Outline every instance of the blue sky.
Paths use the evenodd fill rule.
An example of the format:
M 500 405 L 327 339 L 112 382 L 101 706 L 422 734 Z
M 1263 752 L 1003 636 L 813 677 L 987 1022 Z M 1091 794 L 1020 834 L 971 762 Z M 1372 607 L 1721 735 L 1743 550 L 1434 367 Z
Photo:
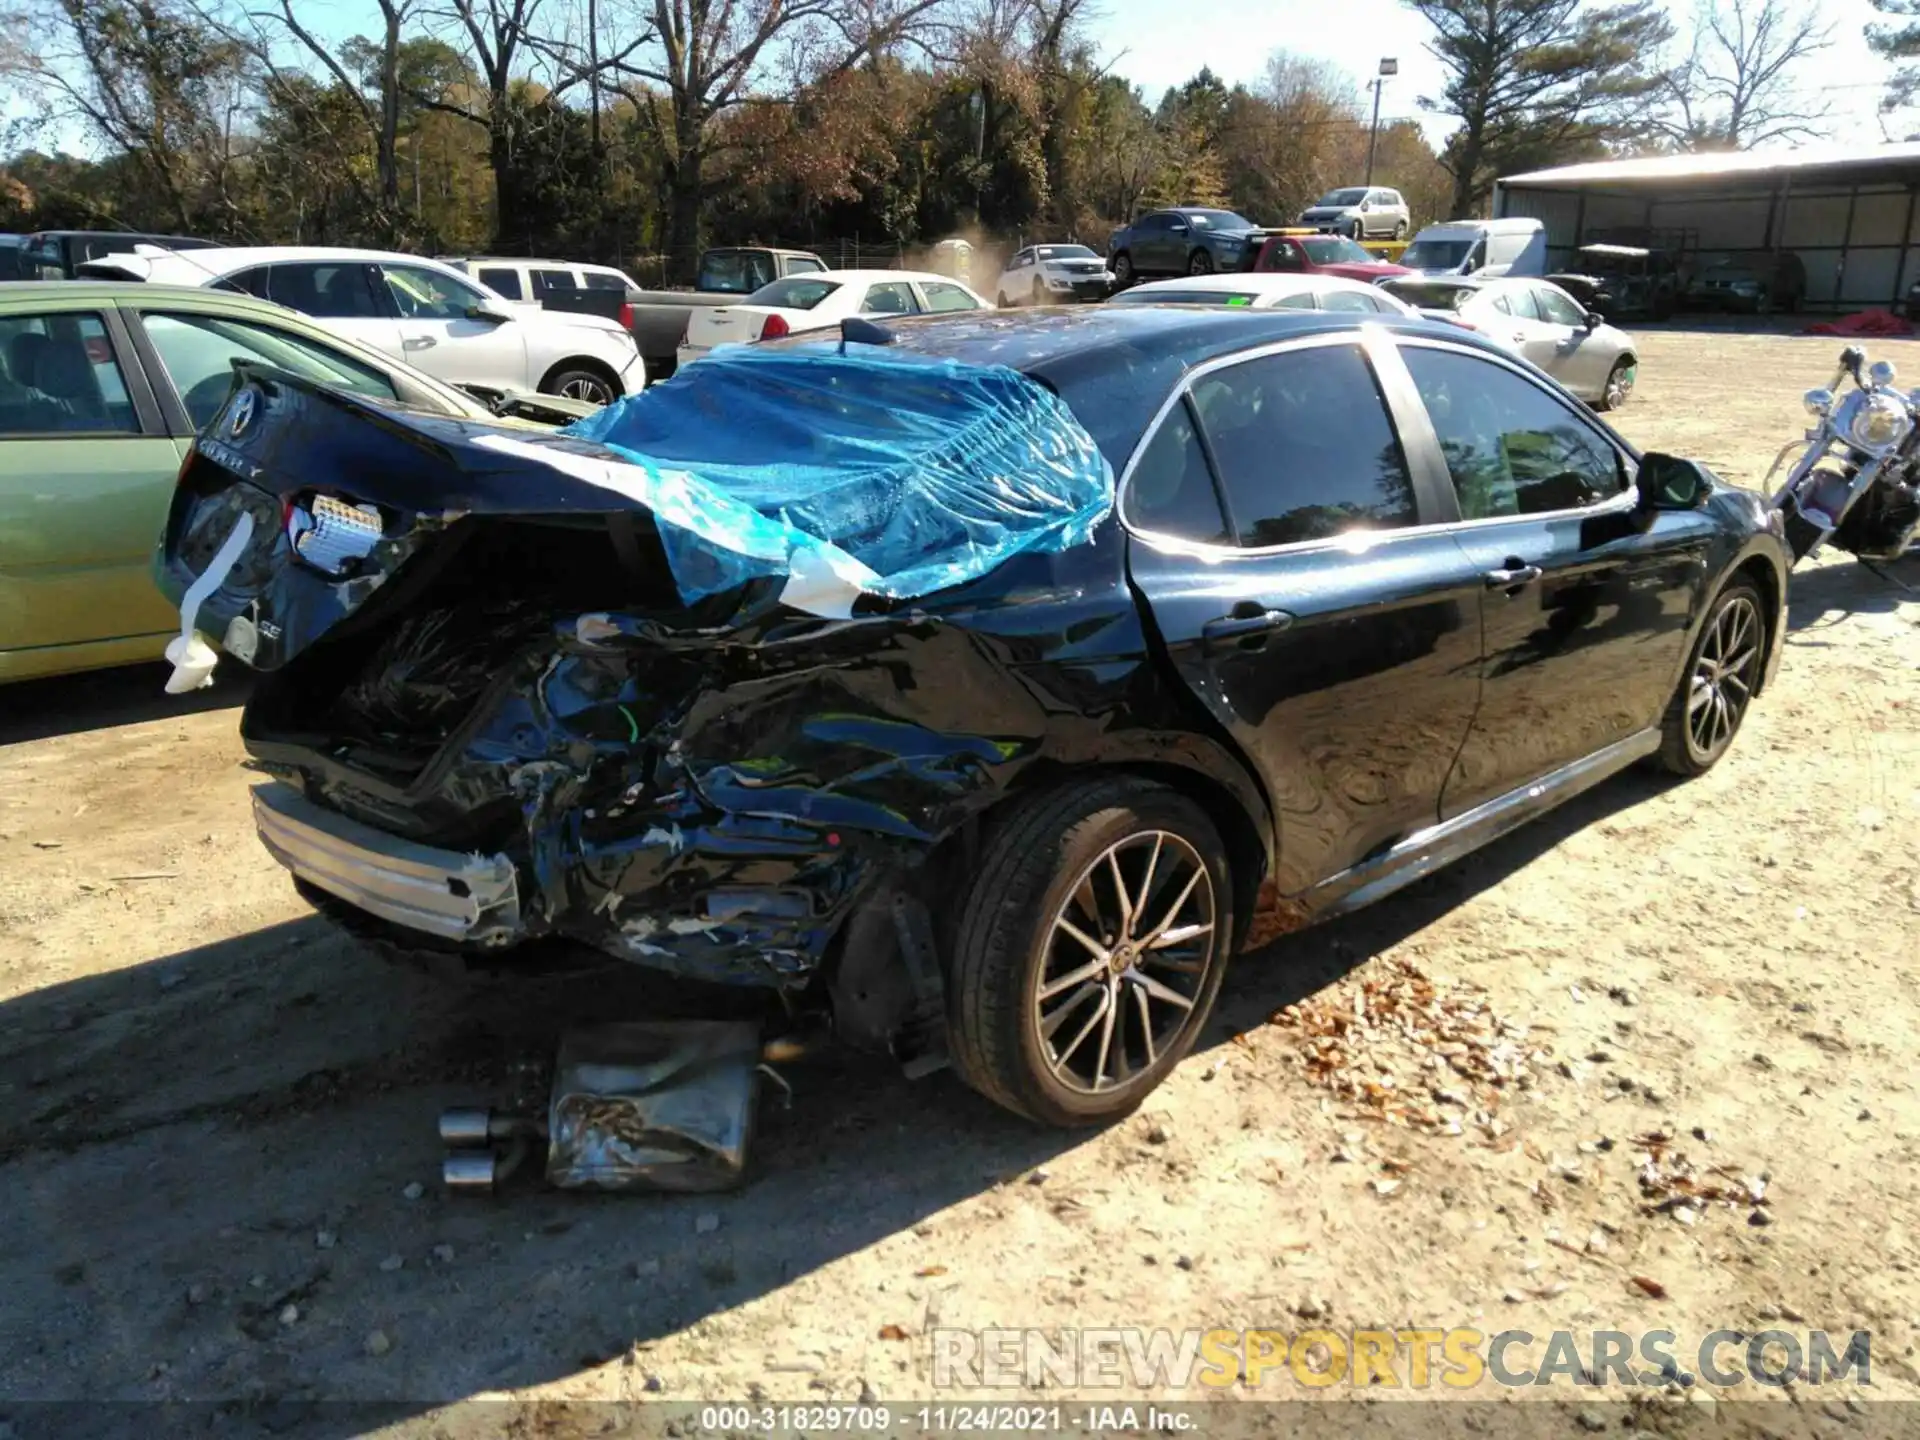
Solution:
M 1282 49 L 1331 62 L 1353 76 L 1357 91 L 1373 76 L 1380 58 L 1390 56 L 1399 61 L 1399 76 L 1386 82 L 1382 118 L 1419 116 L 1417 97 L 1436 92 L 1442 76 L 1424 47 L 1430 29 L 1398 0 L 1205 0 L 1204 23 L 1184 23 L 1178 6 L 1163 0 L 1094 0 L 1100 11 L 1092 26 L 1103 62 L 1145 90 L 1150 101 L 1207 65 L 1229 83 L 1258 81 L 1270 53 Z M 1869 144 L 1884 138 L 1875 112 L 1888 68 L 1867 49 L 1861 26 L 1874 12 L 1839 0 L 1810 0 L 1814 9 L 1833 22 L 1833 46 L 1805 60 L 1790 83 L 1809 98 L 1823 94 L 1831 103 L 1831 139 Z M 373 31 L 377 10 L 364 0 L 302 0 L 301 19 L 319 33 L 334 39 Z M 1671 0 L 1668 7 L 1681 33 L 1690 32 L 1693 0 Z M 1436 144 L 1450 127 L 1446 121 L 1421 116 Z M 1902 118 L 1891 139 L 1920 128 L 1920 116 Z M 17 102 L 0 107 L 9 115 L 18 113 Z M 74 145 L 74 136 L 54 137 Z

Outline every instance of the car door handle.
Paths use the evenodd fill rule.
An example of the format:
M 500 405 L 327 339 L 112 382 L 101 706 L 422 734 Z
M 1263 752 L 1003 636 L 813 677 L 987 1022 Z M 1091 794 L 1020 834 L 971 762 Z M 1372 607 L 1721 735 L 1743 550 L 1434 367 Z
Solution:
M 1241 650 L 1255 651 L 1264 647 L 1268 635 L 1291 626 L 1293 617 L 1285 611 L 1257 608 L 1247 605 L 1239 607 L 1232 613 L 1207 622 L 1202 628 L 1203 642 L 1208 649 L 1233 647 Z
M 1485 573 L 1485 583 L 1489 590 L 1516 590 L 1540 579 L 1543 573 L 1541 567 L 1523 562 L 1510 556 L 1503 567 Z
M 417 336 L 403 338 L 403 349 L 412 350 L 430 348 L 437 343 L 436 338 L 431 336 Z

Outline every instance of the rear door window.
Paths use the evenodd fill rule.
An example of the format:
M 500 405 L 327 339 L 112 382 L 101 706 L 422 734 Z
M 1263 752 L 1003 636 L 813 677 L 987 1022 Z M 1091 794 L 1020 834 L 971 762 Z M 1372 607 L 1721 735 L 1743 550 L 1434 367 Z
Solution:
M 1356 344 L 1311 346 L 1252 359 L 1203 376 L 1190 388 L 1200 423 L 1215 458 L 1240 545 L 1257 548 L 1328 539 L 1356 530 L 1390 529 L 1418 524 L 1418 508 L 1409 467 L 1372 369 Z
M 869 286 L 861 309 L 863 314 L 897 315 L 910 315 L 918 312 L 920 308 L 907 282 L 878 282 Z
M 932 313 L 943 313 L 976 310 L 980 307 L 973 297 L 964 289 L 956 285 L 940 282 L 923 282 L 921 287 L 926 299 L 926 309 Z
M 278 263 L 263 268 L 267 281 L 266 298 L 308 315 L 324 318 L 379 318 L 381 310 L 371 284 L 368 266 L 360 262 Z M 250 284 L 243 286 L 256 294 L 261 293 Z
M 1517 317 L 1533 320 L 1543 320 L 1532 286 L 1515 286 L 1497 292 L 1498 297 L 1505 300 L 1507 311 Z
M 533 286 L 536 294 L 541 291 L 554 289 L 567 290 L 580 288 L 575 274 L 568 270 L 541 268 L 532 271 Z
M 0 388 L 0 436 L 63 433 L 138 433 L 140 428 L 106 325 L 99 315 L 82 312 L 0 318 L 0 361 L 5 369 Z
M 840 288 L 837 282 L 809 278 L 791 277 L 768 284 L 747 297 L 751 305 L 801 310 L 811 310 Z
M 582 271 L 581 276 L 584 288 L 598 290 L 618 291 L 623 293 L 630 287 L 623 276 L 594 271 Z
M 477 270 L 477 279 L 503 297 L 516 300 L 526 299 L 518 271 L 510 267 L 482 267 Z
M 1185 397 L 1175 404 L 1142 454 L 1130 478 L 1126 498 L 1126 519 L 1139 529 L 1202 543 L 1226 544 L 1231 539 L 1212 473 Z

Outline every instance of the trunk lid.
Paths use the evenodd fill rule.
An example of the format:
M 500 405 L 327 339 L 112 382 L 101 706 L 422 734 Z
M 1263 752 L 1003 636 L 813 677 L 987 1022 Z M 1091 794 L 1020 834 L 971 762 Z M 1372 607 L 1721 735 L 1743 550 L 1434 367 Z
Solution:
M 183 637 L 197 631 L 255 670 L 274 671 L 357 614 L 380 590 L 448 561 L 482 519 L 520 517 L 562 527 L 601 529 L 615 516 L 636 547 L 656 542 L 649 513 L 638 502 L 606 486 L 559 472 L 519 452 L 490 450 L 480 442 L 490 436 L 568 454 L 584 467 L 625 463 L 604 447 L 526 426 L 398 412 L 279 371 L 246 367 L 226 407 L 199 436 L 180 472 L 155 570 L 160 589 L 182 607 Z
M 776 312 L 769 307 L 757 306 L 732 305 L 693 311 L 690 315 L 686 339 L 688 345 L 711 349 L 723 344 L 750 343 L 759 340 L 767 317 Z

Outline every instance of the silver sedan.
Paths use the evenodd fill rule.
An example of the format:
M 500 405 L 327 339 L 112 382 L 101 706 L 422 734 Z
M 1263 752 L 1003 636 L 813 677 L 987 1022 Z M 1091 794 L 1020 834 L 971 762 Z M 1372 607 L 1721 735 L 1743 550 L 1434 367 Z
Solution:
M 1603 410 L 1618 409 L 1630 398 L 1636 377 L 1637 358 L 1631 337 L 1584 308 L 1562 289 L 1543 280 L 1526 278 L 1406 277 L 1381 281 L 1381 288 L 1429 315 L 1474 330 L 1535 364 L 1575 395 Z

